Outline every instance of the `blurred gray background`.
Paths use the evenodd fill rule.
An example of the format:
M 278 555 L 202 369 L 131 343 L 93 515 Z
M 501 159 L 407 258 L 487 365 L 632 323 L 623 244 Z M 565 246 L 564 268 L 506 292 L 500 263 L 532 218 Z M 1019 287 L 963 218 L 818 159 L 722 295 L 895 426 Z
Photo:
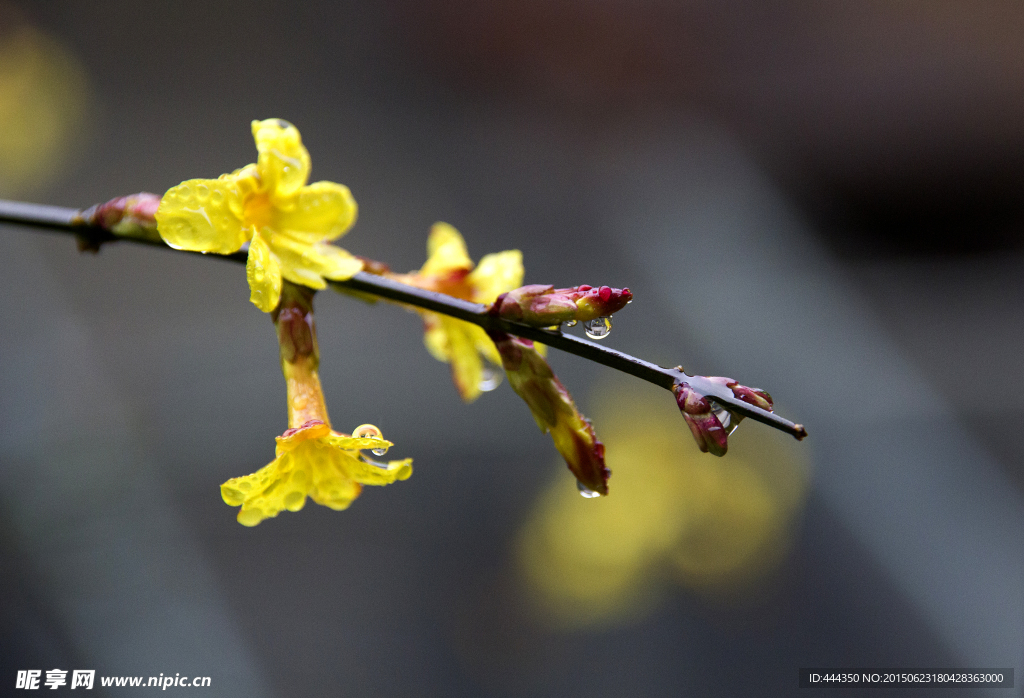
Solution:
M 429 225 L 443 219 L 463 231 L 473 258 L 508 248 L 523 250 L 527 283 L 629 285 L 637 300 L 618 316 L 608 344 L 661 363 L 768 389 L 780 413 L 806 425 L 811 437 L 798 447 L 745 423 L 732 439 L 780 524 L 769 544 L 750 529 L 745 539 L 772 562 L 694 579 L 665 561 L 686 543 L 657 548 L 648 532 L 624 543 L 584 519 L 569 551 L 597 549 L 605 564 L 577 569 L 573 556 L 528 558 L 538 520 L 560 536 L 559 512 L 611 512 L 617 486 L 608 500 L 578 503 L 555 451 L 507 385 L 468 406 L 459 401 L 446 368 L 427 355 L 415 315 L 326 293 L 317 297 L 324 387 L 337 430 L 372 421 L 396 444 L 391 455 L 415 457 L 413 478 L 382 489 L 368 488 L 346 513 L 310 505 L 247 530 L 219 498 L 219 483 L 264 466 L 287 423 L 272 323 L 251 305 L 240 266 L 124 244 L 81 255 L 68 237 L 1 225 L 0 330 L 0 683 L 12 688 L 17 669 L 96 669 L 99 675 L 209 675 L 212 695 L 718 696 L 832 694 L 837 689 L 797 689 L 798 667 L 1017 667 L 1024 656 L 1024 363 L 1024 6 L 1014 2 L 707 2 L 531 0 L 390 2 L 4 2 L 0 17 L 0 197 L 82 207 L 135 191 L 162 192 L 186 178 L 216 176 L 255 160 L 249 121 L 277 116 L 297 124 L 313 159 L 313 178 L 347 183 L 360 205 L 359 220 L 340 245 L 405 271 L 422 265 Z M 617 380 L 605 369 L 552 351 L 551 364 L 586 413 L 613 415 L 596 432 L 655 429 L 629 422 L 633 400 L 662 405 L 678 427 L 679 509 L 700 508 L 699 478 L 733 466 L 698 454 L 668 395 Z M 580 589 L 627 565 L 630 581 L 619 596 L 587 602 Z M 608 531 L 666 528 L 642 507 L 611 521 Z M 796 485 L 776 498 L 766 453 L 774 448 Z M 744 506 L 738 487 L 718 492 L 714 512 Z M 966 688 L 918 688 L 920 695 L 974 695 Z M 630 563 L 640 542 L 657 552 Z

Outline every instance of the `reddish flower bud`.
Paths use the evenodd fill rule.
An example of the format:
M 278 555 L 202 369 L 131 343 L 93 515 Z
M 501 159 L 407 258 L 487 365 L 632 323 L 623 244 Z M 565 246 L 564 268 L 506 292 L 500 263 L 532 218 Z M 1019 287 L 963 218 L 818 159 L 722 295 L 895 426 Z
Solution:
M 313 291 L 289 283 L 285 288 L 280 302 L 271 315 L 278 332 L 281 360 L 290 363 L 311 356 L 318 364 L 318 353 L 315 338 L 315 330 L 312 303 Z
M 582 493 L 608 494 L 607 480 L 611 474 L 604 461 L 604 446 L 596 437 L 590 422 L 578 410 L 571 396 L 554 374 L 545 360 L 537 351 L 532 341 L 499 333 L 489 333 L 499 352 L 511 387 L 527 404 L 541 430 L 550 433 L 556 447 L 577 479 Z
M 96 205 L 84 210 L 79 214 L 76 222 L 80 224 L 99 227 L 119 236 L 157 240 L 161 239 L 158 233 L 155 215 L 160 203 L 161 197 L 155 194 L 143 192 L 136 194 L 119 197 L 102 204 Z
M 724 456 L 728 449 L 728 437 L 737 427 L 743 416 L 730 411 L 710 398 L 706 397 L 695 390 L 686 382 L 681 382 L 673 388 L 677 403 L 689 428 L 700 450 L 718 456 Z M 772 411 L 773 403 L 770 395 L 765 391 L 744 386 L 730 378 L 720 377 L 708 377 L 707 380 L 723 385 L 731 390 L 736 398 L 761 409 Z
M 494 303 L 498 315 L 504 319 L 531 325 L 544 327 L 565 322 L 579 321 L 583 322 L 610 315 L 620 310 L 633 299 L 629 288 L 619 289 L 603 286 L 596 288 L 586 285 L 556 290 L 552 285 L 538 285 L 522 286 L 501 296 Z

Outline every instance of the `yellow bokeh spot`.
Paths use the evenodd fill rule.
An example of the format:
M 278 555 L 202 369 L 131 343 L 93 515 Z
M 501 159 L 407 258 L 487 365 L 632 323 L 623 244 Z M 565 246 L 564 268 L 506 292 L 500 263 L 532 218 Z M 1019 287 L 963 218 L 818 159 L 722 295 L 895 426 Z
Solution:
M 89 90 L 83 69 L 75 58 L 60 42 L 28 25 L 0 29 L 0 197 L 18 197 L 46 184 L 57 176 L 82 140 L 89 99 Z
M 557 479 L 543 492 L 521 532 L 518 549 L 520 568 L 542 617 L 559 626 L 575 627 L 622 622 L 647 610 L 667 584 L 680 584 L 701 596 L 740 602 L 777 568 L 788 548 L 795 517 L 802 505 L 807 483 L 807 463 L 790 438 L 749 421 L 730 439 L 729 455 L 718 460 L 697 451 L 671 398 L 645 386 L 624 386 L 603 390 L 594 421 L 606 446 L 606 461 L 612 472 L 609 496 L 587 500 L 578 495 L 571 475 L 560 465 Z

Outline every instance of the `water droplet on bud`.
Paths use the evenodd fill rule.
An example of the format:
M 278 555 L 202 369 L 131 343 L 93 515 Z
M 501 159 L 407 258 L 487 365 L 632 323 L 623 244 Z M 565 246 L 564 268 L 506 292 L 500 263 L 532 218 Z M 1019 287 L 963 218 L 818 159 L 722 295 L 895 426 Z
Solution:
M 478 386 L 480 391 L 485 392 L 489 392 L 495 390 L 502 382 L 504 373 L 489 366 L 484 366 L 481 378 Z
M 735 415 L 712 399 L 707 399 L 710 405 L 714 414 L 718 419 L 727 435 L 731 435 L 738 427 L 739 423 L 743 416 Z
M 591 339 L 599 340 L 605 338 L 610 334 L 612 327 L 611 317 L 600 317 L 595 319 L 586 321 L 584 327 L 587 336 Z
M 577 480 L 577 488 L 581 496 L 588 499 L 600 497 L 600 493 L 589 489 L 581 482 Z

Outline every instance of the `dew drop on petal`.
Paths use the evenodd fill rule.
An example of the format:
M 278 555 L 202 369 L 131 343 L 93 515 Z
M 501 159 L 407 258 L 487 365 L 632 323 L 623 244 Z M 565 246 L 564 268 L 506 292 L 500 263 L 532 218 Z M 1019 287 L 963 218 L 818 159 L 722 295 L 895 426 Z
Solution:
M 504 373 L 486 365 L 483 369 L 480 381 L 478 385 L 479 390 L 483 392 L 489 392 L 495 390 L 502 382 Z
M 379 428 L 371 424 L 365 424 L 356 428 L 353 432 L 354 438 L 366 438 L 383 439 L 382 433 Z M 373 454 L 377 456 L 384 456 L 387 452 L 389 447 L 383 446 L 384 447 L 370 449 Z
M 600 497 L 600 493 L 599 493 L 588 488 L 581 482 L 577 480 L 577 488 L 581 496 L 588 499 Z
M 356 438 L 382 438 L 382 432 L 375 426 L 371 424 L 366 424 L 358 426 L 354 431 L 352 435 Z
M 610 334 L 612 327 L 611 317 L 600 317 L 595 319 L 586 321 L 584 325 L 586 336 L 592 339 L 599 340 L 605 338 Z

